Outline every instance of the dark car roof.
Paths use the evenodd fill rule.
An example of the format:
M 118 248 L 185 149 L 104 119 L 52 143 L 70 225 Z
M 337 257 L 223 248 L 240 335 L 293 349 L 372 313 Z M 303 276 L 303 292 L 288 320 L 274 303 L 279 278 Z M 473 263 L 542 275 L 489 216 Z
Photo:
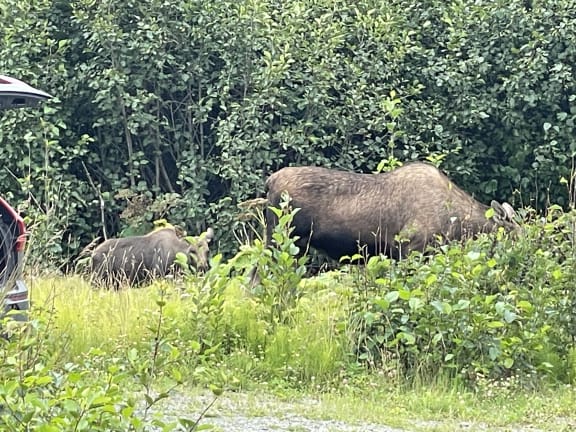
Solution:
M 38 102 L 52 97 L 50 94 L 35 88 L 19 80 L 4 75 L 0 75 L 0 109 L 14 108 L 36 106 Z

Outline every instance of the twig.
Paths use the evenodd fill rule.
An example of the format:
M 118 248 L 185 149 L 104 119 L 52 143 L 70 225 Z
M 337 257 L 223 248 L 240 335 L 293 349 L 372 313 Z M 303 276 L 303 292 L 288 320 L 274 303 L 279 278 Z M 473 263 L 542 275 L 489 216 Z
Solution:
M 105 202 L 102 196 L 100 189 L 95 185 L 89 172 L 83 160 L 82 165 L 86 174 L 90 185 L 98 196 L 100 207 L 100 214 L 103 232 L 103 236 L 104 240 L 108 239 L 105 222 Z
M 199 424 L 199 423 L 204 417 L 207 411 L 212 407 L 219 397 L 217 394 L 214 398 L 211 402 L 211 403 L 206 406 L 202 411 L 195 422 L 194 423 L 189 429 L 188 427 L 188 431 L 192 432 L 196 430 Z

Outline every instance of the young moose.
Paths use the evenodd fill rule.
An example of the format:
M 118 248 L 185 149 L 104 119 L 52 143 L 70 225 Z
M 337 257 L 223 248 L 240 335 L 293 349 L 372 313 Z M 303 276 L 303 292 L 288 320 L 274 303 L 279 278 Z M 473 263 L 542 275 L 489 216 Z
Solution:
M 130 285 L 143 284 L 159 277 L 163 277 L 175 271 L 174 261 L 178 252 L 184 253 L 197 270 L 204 271 L 208 269 L 209 261 L 209 244 L 214 236 L 213 228 L 208 228 L 207 232 L 197 237 L 192 238 L 190 242 L 178 236 L 174 228 L 167 227 L 154 231 L 146 235 L 121 238 L 110 239 L 97 246 L 91 254 L 91 267 L 92 275 L 99 284 L 110 286 L 117 288 L 123 283 Z

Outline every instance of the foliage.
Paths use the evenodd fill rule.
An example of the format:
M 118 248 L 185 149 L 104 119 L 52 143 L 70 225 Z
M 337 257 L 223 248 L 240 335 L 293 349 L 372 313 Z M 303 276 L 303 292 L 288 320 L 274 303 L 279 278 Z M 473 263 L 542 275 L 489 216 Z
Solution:
M 269 222 L 277 221 L 270 230 L 270 237 L 267 241 L 272 243 L 263 249 L 264 244 L 258 241 L 255 246 L 256 250 L 250 252 L 258 257 L 253 270 L 251 281 L 253 293 L 269 308 L 270 313 L 269 322 L 281 324 L 285 323 L 287 319 L 285 315 L 295 304 L 299 294 L 297 288 L 306 271 L 306 251 L 302 251 L 294 243 L 297 239 L 291 235 L 294 229 L 292 225 L 293 218 L 300 209 L 292 209 L 288 195 L 282 197 L 279 208 L 271 207 L 267 209 L 271 216 Z
M 188 355 L 190 359 L 207 357 L 206 358 L 218 357 L 225 336 L 226 330 L 223 319 L 224 309 L 224 292 L 229 281 L 221 275 L 228 273 L 228 266 L 222 263 L 222 255 L 217 255 L 211 259 L 211 270 L 203 277 L 198 277 L 185 262 L 181 262 L 186 270 L 184 281 L 185 289 L 182 295 L 184 308 L 175 310 L 176 316 L 174 317 L 172 333 L 177 336 L 176 340 L 185 340 L 189 350 Z
M 571 286 L 574 275 L 574 213 L 569 213 L 556 217 L 552 211 L 548 220 L 525 225 L 523 232 L 511 240 L 500 233 L 494 239 L 487 235 L 461 246 L 453 243 L 443 247 L 442 252 L 427 256 L 413 254 L 409 259 L 398 262 L 373 256 L 358 276 L 361 289 L 358 293 L 352 321 L 352 342 L 359 360 L 378 367 L 397 368 L 398 375 L 410 378 L 430 377 L 440 373 L 474 382 L 480 377 L 495 379 L 517 374 L 522 377 L 547 375 L 562 380 L 572 380 L 573 368 L 570 356 L 574 349 L 575 332 L 573 310 L 576 300 Z
M 183 383 L 177 364 L 178 350 L 165 339 L 161 317 L 153 334 L 153 343 L 149 352 L 132 348 L 123 353 L 125 346 L 117 346 L 115 352 L 109 352 L 93 347 L 80 358 L 73 361 L 63 361 L 69 338 L 58 339 L 53 332 L 54 324 L 53 316 L 37 309 L 32 320 L 24 323 L 13 321 L 9 316 L 3 320 L 3 327 L 10 337 L 0 339 L 0 355 L 2 359 L 0 395 L 1 404 L 0 423 L 2 430 L 13 431 L 29 430 L 50 431 L 85 431 L 98 430 L 121 431 L 146 431 L 153 426 L 158 430 L 169 431 L 180 425 L 191 431 L 196 429 L 205 412 L 195 421 L 180 419 L 173 421 L 157 418 L 149 410 L 160 401 L 170 397 L 172 390 Z M 157 393 L 152 389 L 151 382 L 159 377 L 160 370 L 169 388 Z M 217 398 L 221 391 L 215 387 L 214 393 Z
M 414 253 L 399 262 L 373 256 L 367 263 L 302 279 L 302 261 L 290 235 L 290 223 L 295 212 L 285 202 L 277 211 L 280 220 L 274 231 L 274 243 L 266 250 L 260 241 L 242 247 L 238 255 L 225 262 L 220 254 L 213 258 L 211 269 L 204 275 L 185 273 L 183 280 L 163 280 L 141 289 L 117 291 L 96 291 L 74 279 L 62 279 L 42 288 L 32 287 L 34 305 L 46 304 L 52 313 L 29 323 L 37 332 L 24 332 L 27 338 L 14 337 L 3 342 L 4 368 L 0 371 L 6 383 L 0 393 L 12 411 L 4 411 L 1 421 L 14 426 L 24 418 L 13 414 L 35 412 L 33 416 L 94 429 L 101 426 L 109 430 L 142 430 L 152 422 L 167 430 L 174 425 L 153 417 L 154 406 L 162 401 L 169 403 L 171 392 L 185 383 L 212 386 L 216 398 L 224 388 L 242 389 L 260 382 L 279 391 L 308 389 L 358 393 L 385 388 L 388 395 L 406 389 L 421 389 L 423 385 L 443 385 L 459 395 L 456 407 L 440 406 L 444 401 L 426 401 L 440 412 L 452 408 L 458 413 L 467 412 L 471 398 L 482 403 L 514 403 L 519 392 L 574 382 L 576 359 L 574 309 L 576 301 L 572 287 L 575 266 L 574 229 L 576 214 L 553 205 L 544 219 L 529 211 L 524 218 L 531 219 L 513 238 L 500 231 L 462 243 L 450 243 L 425 255 Z M 266 278 L 266 289 L 250 284 L 249 271 L 257 264 Z M 182 420 L 181 424 L 193 431 L 199 422 Z M 74 394 L 74 404 L 66 401 Z
M 221 346 L 228 357 L 223 362 L 223 366 L 248 377 L 284 382 L 299 386 L 311 380 L 328 381 L 337 377 L 344 366 L 345 352 L 345 343 L 336 342 L 346 339 L 341 329 L 346 317 L 346 305 L 347 294 L 336 295 L 323 285 L 312 290 L 307 289 L 303 277 L 306 271 L 306 257 L 294 243 L 297 239 L 291 236 L 293 229 L 291 224 L 298 209 L 291 209 L 288 197 L 284 197 L 278 208 L 271 207 L 269 211 L 278 218 L 271 230 L 268 247 L 260 239 L 242 246 L 240 252 L 228 262 L 227 266 L 211 269 L 208 274 L 226 281 L 223 316 L 227 329 L 224 342 Z M 259 221 L 263 222 L 261 210 L 253 214 Z M 318 302 L 314 299 L 315 295 L 323 295 L 323 300 Z M 249 226 L 252 221 L 243 221 Z
M 445 156 L 442 166 L 467 190 L 481 198 L 513 199 L 540 209 L 552 201 L 566 207 L 573 198 L 574 120 L 574 55 L 572 5 L 567 1 L 477 1 L 471 4 L 457 0 L 332 1 L 292 0 L 280 3 L 268 0 L 219 2 L 47 0 L 27 1 L 3 0 L 0 11 L 4 24 L 0 30 L 0 69 L 56 95 L 39 110 L 15 110 L 2 112 L 0 139 L 5 169 L 0 173 L 5 195 L 26 213 L 35 237 L 31 257 L 37 263 L 47 250 L 63 265 L 97 234 L 131 233 L 163 216 L 195 233 L 215 225 L 222 252 L 231 256 L 235 246 L 229 227 L 235 222 L 236 204 L 262 192 L 264 177 L 286 164 L 312 164 L 368 172 L 382 161 L 424 159 L 431 154 Z M 136 213 L 124 212 L 130 206 Z

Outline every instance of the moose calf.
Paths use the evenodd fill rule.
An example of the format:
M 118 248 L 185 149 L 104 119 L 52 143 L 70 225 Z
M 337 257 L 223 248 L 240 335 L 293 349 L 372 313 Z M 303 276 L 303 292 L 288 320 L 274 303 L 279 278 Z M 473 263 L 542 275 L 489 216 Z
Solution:
M 211 227 L 202 235 L 190 238 L 190 241 L 179 237 L 173 227 L 156 230 L 146 235 L 111 239 L 105 241 L 96 247 L 91 255 L 91 271 L 94 278 L 99 284 L 118 288 L 121 284 L 136 285 L 145 283 L 159 277 L 163 277 L 175 271 L 174 262 L 177 253 L 181 252 L 187 256 L 190 263 L 199 271 L 207 271 L 209 264 L 209 245 L 215 234 Z

